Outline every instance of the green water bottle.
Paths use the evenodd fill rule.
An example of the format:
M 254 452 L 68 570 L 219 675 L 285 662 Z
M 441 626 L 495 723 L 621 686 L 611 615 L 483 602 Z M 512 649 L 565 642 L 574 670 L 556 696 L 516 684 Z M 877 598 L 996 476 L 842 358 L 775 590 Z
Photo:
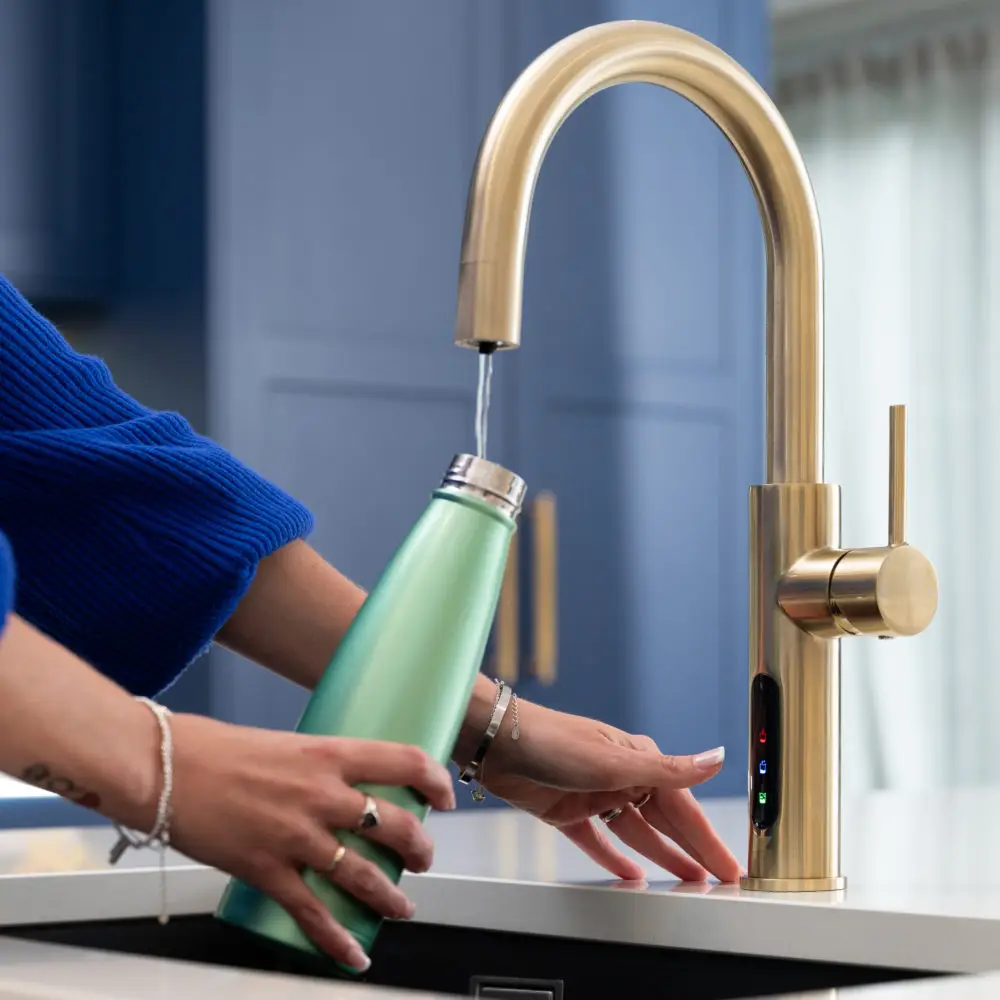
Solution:
M 442 764 L 449 763 L 484 654 L 499 597 L 510 541 L 526 490 L 522 479 L 491 462 L 468 455 L 455 456 L 439 489 L 365 601 L 316 688 L 296 729 L 300 733 L 380 740 L 417 745 Z M 215 913 L 219 919 L 312 955 L 318 952 L 285 909 L 250 885 L 232 878 Z M 302 877 L 335 917 L 369 954 L 383 918 L 327 878 L 307 870 Z M 403 871 L 397 854 L 351 831 L 334 831 L 339 842 L 378 865 L 397 884 Z M 407 809 L 423 821 L 430 807 L 410 788 L 363 784 L 359 790 Z

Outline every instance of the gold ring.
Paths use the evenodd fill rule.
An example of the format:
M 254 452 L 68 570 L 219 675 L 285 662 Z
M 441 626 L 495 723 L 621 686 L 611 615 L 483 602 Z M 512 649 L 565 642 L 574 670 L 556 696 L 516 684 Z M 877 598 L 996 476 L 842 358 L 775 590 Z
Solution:
M 347 849 L 344 845 L 340 844 L 335 851 L 333 859 L 328 867 L 324 871 L 325 874 L 332 874 L 339 864 L 341 863 L 347 852 Z
M 626 807 L 622 806 L 610 810 L 600 815 L 599 818 L 605 825 L 609 825 L 620 816 Z M 636 802 L 631 804 L 637 811 L 642 809 L 648 803 L 652 797 L 652 792 L 647 792 L 643 797 Z

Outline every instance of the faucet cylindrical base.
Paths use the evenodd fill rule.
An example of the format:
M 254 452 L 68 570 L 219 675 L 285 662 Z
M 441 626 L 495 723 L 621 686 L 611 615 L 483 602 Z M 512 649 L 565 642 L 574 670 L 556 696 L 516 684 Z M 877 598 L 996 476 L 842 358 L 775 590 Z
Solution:
M 750 679 L 749 802 L 750 819 L 748 873 L 743 887 L 760 891 L 829 891 L 844 888 L 840 865 L 840 642 L 804 630 L 779 605 L 779 589 L 786 572 L 806 553 L 840 548 L 840 490 L 834 485 L 801 483 L 757 486 L 750 490 Z
M 751 876 L 744 876 L 740 881 L 741 888 L 750 891 L 790 892 L 805 892 L 838 891 L 846 889 L 846 877 L 838 876 L 822 878 L 755 878 Z

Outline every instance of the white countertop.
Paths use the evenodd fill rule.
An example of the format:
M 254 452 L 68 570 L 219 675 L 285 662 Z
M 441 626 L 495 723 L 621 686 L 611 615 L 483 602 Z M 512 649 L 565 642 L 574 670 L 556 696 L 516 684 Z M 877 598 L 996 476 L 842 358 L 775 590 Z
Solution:
M 939 793 L 933 796 L 875 795 L 845 805 L 844 866 L 849 888 L 841 894 L 750 894 L 732 886 L 678 884 L 649 869 L 649 884 L 623 885 L 612 880 L 551 828 L 512 811 L 487 809 L 429 818 L 437 849 L 433 873 L 404 877 L 404 887 L 417 904 L 416 920 L 431 923 L 720 952 L 946 972 L 1000 971 L 1000 790 Z M 159 885 L 155 854 L 128 852 L 120 870 L 108 870 L 105 856 L 113 836 L 107 828 L 0 832 L 0 926 L 156 915 Z M 169 858 L 169 906 L 175 914 L 211 913 L 226 881 L 222 875 L 174 855 Z M 745 855 L 746 805 L 741 800 L 705 800 L 708 814 L 739 857 Z M 886 998 L 912 995 L 889 991 Z

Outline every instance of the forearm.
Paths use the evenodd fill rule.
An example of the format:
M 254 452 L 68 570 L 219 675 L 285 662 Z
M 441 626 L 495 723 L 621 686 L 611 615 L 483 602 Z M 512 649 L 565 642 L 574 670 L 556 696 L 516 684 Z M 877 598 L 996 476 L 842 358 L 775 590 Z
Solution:
M 79 803 L 136 828 L 149 828 L 157 797 L 158 727 L 147 709 L 76 656 L 13 614 L 0 635 L 0 770 Z
M 366 596 L 364 591 L 345 577 L 303 541 L 295 541 L 281 548 L 261 561 L 249 590 L 216 637 L 219 643 L 307 689 L 315 687 Z
M 346 578 L 303 541 L 293 542 L 261 561 L 251 587 L 216 638 L 222 644 L 306 688 L 314 689 L 366 596 L 365 591 Z M 478 676 L 463 729 L 454 752 L 455 762 L 466 763 L 487 725 L 494 695 L 494 686 L 485 676 Z

